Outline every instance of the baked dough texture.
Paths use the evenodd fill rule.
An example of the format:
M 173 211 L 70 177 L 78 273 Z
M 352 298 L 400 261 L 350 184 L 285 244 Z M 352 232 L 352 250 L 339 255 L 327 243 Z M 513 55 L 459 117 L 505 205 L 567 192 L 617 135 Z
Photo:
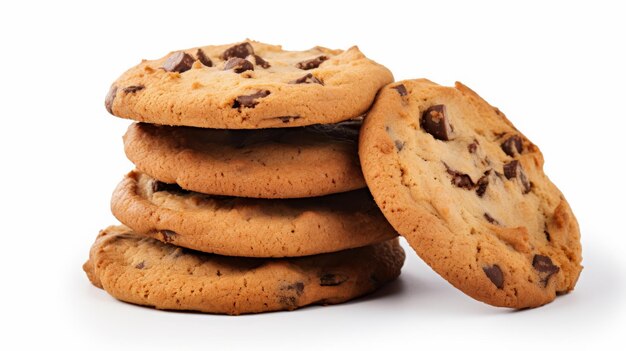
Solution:
M 364 176 L 377 204 L 391 224 L 406 239 L 421 258 L 450 283 L 472 297 L 492 305 L 519 308 L 540 306 L 573 289 L 581 271 L 581 249 L 579 228 L 576 219 L 563 195 L 543 172 L 544 159 L 538 147 L 526 138 L 504 115 L 463 84 L 457 83 L 455 87 L 446 87 L 421 79 L 393 83 L 382 89 L 361 130 L 359 152 Z

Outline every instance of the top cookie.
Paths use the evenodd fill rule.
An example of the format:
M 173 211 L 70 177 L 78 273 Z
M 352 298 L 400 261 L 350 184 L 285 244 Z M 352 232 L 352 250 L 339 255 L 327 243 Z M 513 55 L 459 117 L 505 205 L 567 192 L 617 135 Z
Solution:
M 387 68 L 365 57 L 356 46 L 344 51 L 317 47 L 304 51 L 285 51 L 281 47 L 248 40 L 242 43 L 216 46 L 207 46 L 173 52 L 160 59 L 143 61 L 123 74 L 112 86 L 106 98 L 105 105 L 108 111 L 117 116 L 144 122 L 168 125 L 181 125 L 210 128 L 247 129 L 303 126 L 322 123 L 334 123 L 359 116 L 366 112 L 381 87 L 393 81 L 393 76 Z
M 514 127 L 498 109 L 491 106 L 470 89 L 459 83 L 453 88 L 443 87 L 426 80 L 396 82 L 382 89 L 361 130 L 359 151 L 364 177 L 377 203 L 394 228 L 405 237 L 418 254 L 436 271 L 455 286 L 474 298 L 493 305 L 519 308 L 539 306 L 553 300 L 556 294 L 573 290 L 581 270 L 581 250 L 578 224 L 565 198 L 543 172 L 543 157 L 539 149 Z

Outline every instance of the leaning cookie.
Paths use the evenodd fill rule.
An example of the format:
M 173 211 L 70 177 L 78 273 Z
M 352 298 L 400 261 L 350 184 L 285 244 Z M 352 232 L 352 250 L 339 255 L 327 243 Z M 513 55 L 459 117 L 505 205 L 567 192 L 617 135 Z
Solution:
M 381 213 L 366 189 L 314 198 L 273 200 L 217 196 L 187 191 L 174 184 L 161 183 L 140 172 L 131 172 L 123 179 L 114 192 L 111 204 L 113 214 L 124 224 L 135 230 L 138 234 L 155 238 L 165 242 L 205 252 L 231 256 L 258 257 L 283 257 L 311 255 L 370 245 L 394 238 L 398 235 Z
M 358 159 L 357 144 L 361 120 L 352 120 L 335 124 L 290 128 L 280 128 L 257 130 L 225 130 L 185 127 L 173 127 L 139 123 L 132 124 L 124 137 L 126 155 L 141 171 L 163 182 L 179 184 L 182 188 L 209 194 L 262 198 L 297 198 L 318 196 L 364 188 L 365 184 Z
M 282 259 L 268 259 L 229 257 L 203 253 L 165 244 L 156 240 L 135 235 L 130 228 L 122 226 L 112 226 L 100 232 L 91 250 L 89 260 L 82 266 L 92 283 L 122 301 L 169 310 L 189 310 L 232 315 L 294 309 L 311 304 L 337 304 L 369 293 L 398 276 L 404 261 L 404 253 L 396 239 L 370 246 L 334 253 L 300 258 Z
M 573 289 L 581 271 L 581 248 L 578 224 L 564 196 L 543 172 L 543 157 L 539 149 L 514 127 L 501 111 L 491 106 L 470 89 L 458 82 L 454 88 L 440 86 L 427 80 L 395 82 L 382 89 L 361 130 L 359 152 L 365 179 L 379 207 L 394 227 L 432 268 L 456 287 L 474 298 L 493 305 L 519 308 L 540 306 L 553 300 L 556 295 Z
M 369 108 L 378 90 L 384 85 L 393 81 L 393 76 L 387 68 L 365 57 L 356 46 L 344 51 L 317 47 L 304 51 L 285 51 L 281 47 L 248 40 L 237 44 L 200 47 L 171 53 L 165 57 L 155 60 L 145 60 L 125 73 L 112 85 L 105 102 L 108 111 L 116 116 L 157 124 L 229 129 L 248 129 L 302 126 L 320 123 L 333 123 L 360 116 Z

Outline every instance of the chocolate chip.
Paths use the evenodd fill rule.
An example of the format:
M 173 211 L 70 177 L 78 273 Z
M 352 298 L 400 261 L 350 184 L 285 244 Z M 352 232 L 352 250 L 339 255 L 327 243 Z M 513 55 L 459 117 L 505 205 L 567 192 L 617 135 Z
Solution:
M 341 274 L 325 274 L 320 277 L 320 286 L 337 286 L 343 283 L 349 279 L 349 277 L 345 275 Z
M 162 67 L 164 70 L 171 72 L 177 72 L 182 73 L 189 70 L 192 66 L 195 60 L 192 56 L 182 51 L 178 51 L 170 55 L 165 62 Z
M 403 148 L 405 144 L 405 142 L 399 140 L 395 140 L 394 143 L 398 151 L 401 151 Z
M 235 108 L 254 108 L 259 102 L 255 99 L 263 98 L 270 95 L 270 91 L 266 90 L 262 90 L 250 95 L 246 95 L 238 96 L 235 100 L 232 107 Z
M 502 289 L 503 288 L 504 280 L 503 274 L 499 266 L 494 264 L 495 265 L 489 266 L 482 267 L 484 272 L 490 280 L 498 289 Z
M 399 84 L 401 85 L 398 85 L 391 88 L 397 90 L 398 94 L 401 96 L 406 96 L 408 93 L 406 88 L 403 84 Z
M 205 66 L 207 67 L 211 67 L 214 65 L 213 64 L 210 58 L 207 56 L 206 55 L 202 49 L 198 49 L 196 53 L 196 56 L 199 61 Z
M 303 61 L 296 64 L 296 67 L 303 70 L 308 70 L 318 68 L 324 61 L 329 60 L 327 56 L 322 55 L 315 58 L 308 60 Z
M 302 282 L 294 282 L 296 283 L 281 286 L 281 290 L 293 290 L 295 291 L 297 295 L 301 295 L 303 293 L 304 289 L 304 283 Z
M 560 269 L 558 266 L 554 265 L 552 261 L 549 257 L 541 255 L 535 255 L 533 259 L 532 266 L 540 273 L 541 277 L 541 282 L 546 286 L 549 279 L 553 274 L 557 273 Z
M 559 271 L 560 269 L 559 267 L 554 265 L 552 261 L 548 256 L 540 255 L 535 255 L 533 259 L 533 263 L 532 264 L 535 269 L 540 272 L 553 274 Z
M 551 236 L 548 230 L 547 225 L 548 224 L 544 224 L 544 233 L 545 237 L 548 242 L 551 242 Z
M 531 189 L 531 185 L 528 180 L 522 168 L 521 164 L 517 160 L 513 160 L 503 166 L 503 169 L 505 177 L 510 180 L 514 178 L 519 178 L 523 188 L 523 193 L 525 194 L 529 193 Z
M 476 152 L 478 147 L 479 143 L 475 138 L 474 141 L 468 145 L 468 149 L 469 153 L 473 153 L 472 154 Z
M 449 122 L 446 112 L 446 108 L 445 105 L 435 105 L 427 109 L 422 115 L 420 122 L 421 127 L 428 133 L 432 135 L 436 139 L 447 141 L 451 139 L 453 129 Z
M 301 295 L 304 289 L 304 284 L 301 282 L 297 282 L 293 284 L 292 285 L 298 295 Z
M 255 64 L 260 66 L 265 69 L 269 68 L 271 67 L 270 63 L 264 60 L 261 56 L 255 54 L 253 55 L 255 62 Z
M 452 176 L 451 183 L 456 186 L 462 188 L 464 188 L 468 190 L 471 190 L 475 185 L 470 176 L 466 174 L 461 173 L 450 168 L 448 165 L 444 163 L 444 165 L 446 168 L 447 173 L 451 175 Z
M 134 86 L 129 86 L 123 89 L 123 92 L 127 94 L 136 92 L 144 89 L 146 87 L 143 85 L 132 85 Z
M 246 42 L 239 44 L 233 46 L 224 51 L 222 55 L 222 59 L 225 60 L 235 57 L 243 59 L 250 55 L 254 55 L 254 50 L 251 44 Z
M 503 142 L 501 144 L 501 149 L 509 156 L 514 157 L 516 153 L 521 154 L 523 150 L 523 146 L 521 137 L 517 135 L 515 135 L 510 137 Z
M 517 177 L 517 172 L 519 168 L 519 161 L 515 160 L 504 165 L 503 168 L 504 174 L 507 179 L 511 179 Z
M 141 262 L 136 265 L 135 266 L 136 269 L 144 269 L 145 265 L 145 261 L 143 261 Z
M 161 230 L 160 233 L 162 237 L 161 240 L 167 243 L 168 243 L 172 242 L 177 234 L 176 232 L 169 230 Z
M 112 106 L 117 92 L 117 86 L 111 86 L 111 87 L 105 99 L 105 107 L 107 111 L 111 114 L 113 114 L 112 110 Z
M 182 188 L 177 184 L 173 183 L 166 183 L 154 180 L 152 184 L 152 189 L 153 193 L 165 191 L 177 194 L 187 194 L 191 192 Z
M 484 218 L 490 223 L 495 225 L 499 225 L 500 223 L 490 215 L 489 214 L 485 212 L 484 214 Z
M 229 59 L 225 64 L 223 70 L 231 70 L 231 69 L 236 73 L 242 73 L 248 70 L 254 70 L 254 67 L 252 63 L 244 59 L 234 57 L 234 58 Z
M 301 118 L 300 116 L 283 116 L 279 117 L 275 117 L 280 120 L 281 120 L 282 123 L 289 123 Z
M 477 189 L 476 188 L 476 193 L 479 197 L 483 197 L 486 191 L 489 184 L 489 176 L 491 172 L 491 170 L 487 170 L 484 174 L 476 183 Z
M 295 80 L 289 82 L 289 84 L 319 84 L 323 85 L 323 82 L 318 79 L 315 77 L 310 73 L 309 73 L 304 76 Z
M 279 299 L 280 304 L 284 306 L 289 309 L 292 309 L 297 307 L 297 301 L 296 297 L 292 296 L 286 297 L 288 296 L 280 296 Z

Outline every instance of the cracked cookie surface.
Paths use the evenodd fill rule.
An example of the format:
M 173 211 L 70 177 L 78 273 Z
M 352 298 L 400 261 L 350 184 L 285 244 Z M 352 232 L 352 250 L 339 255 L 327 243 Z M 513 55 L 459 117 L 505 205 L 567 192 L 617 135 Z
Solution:
M 543 172 L 543 157 L 539 149 L 520 133 L 504 115 L 467 87 L 459 83 L 454 87 L 443 87 L 426 80 L 413 80 L 393 83 L 382 89 L 361 130 L 359 153 L 365 179 L 379 207 L 396 230 L 405 237 L 421 258 L 450 283 L 475 299 L 494 305 L 520 308 L 540 306 L 553 300 L 557 294 L 568 292 L 574 288 L 582 268 L 579 226 L 563 195 Z
M 302 126 L 337 122 L 357 117 L 366 112 L 380 87 L 393 81 L 392 73 L 386 68 L 365 57 L 356 46 L 344 51 L 317 47 L 304 51 L 287 51 L 278 46 L 248 40 L 237 44 L 207 46 L 173 52 L 163 58 L 155 60 L 145 60 L 127 71 L 113 83 L 105 100 L 106 109 L 116 116 L 149 123 L 227 129 L 248 129 Z
M 404 252 L 396 239 L 365 247 L 327 254 L 299 258 L 273 259 L 229 257 L 203 253 L 162 243 L 156 240 L 135 235 L 130 228 L 122 226 L 112 226 L 100 232 L 90 251 L 89 259 L 83 267 L 90 281 L 96 286 L 105 290 L 117 299 L 131 303 L 169 310 L 188 310 L 232 315 L 294 309 L 311 304 L 336 304 L 361 296 L 374 290 L 397 277 L 404 262 Z
M 176 185 L 159 182 L 144 174 L 133 171 L 126 176 L 114 191 L 111 204 L 113 214 L 123 223 L 142 235 L 152 237 L 165 242 L 201 251 L 232 256 L 255 257 L 277 257 L 302 256 L 336 251 L 369 245 L 394 238 L 397 234 L 377 207 L 367 189 L 363 189 L 320 197 L 297 199 L 257 199 L 209 195 L 185 190 Z
M 362 121 L 357 120 L 325 125 L 315 125 L 306 127 L 280 128 L 256 130 L 222 130 L 186 127 L 174 127 L 137 123 L 131 125 L 124 137 L 126 154 L 139 170 L 163 182 L 179 184 L 182 188 L 208 194 L 261 198 L 298 198 L 318 196 L 364 188 L 365 184 L 360 168 L 357 149 L 358 133 Z

